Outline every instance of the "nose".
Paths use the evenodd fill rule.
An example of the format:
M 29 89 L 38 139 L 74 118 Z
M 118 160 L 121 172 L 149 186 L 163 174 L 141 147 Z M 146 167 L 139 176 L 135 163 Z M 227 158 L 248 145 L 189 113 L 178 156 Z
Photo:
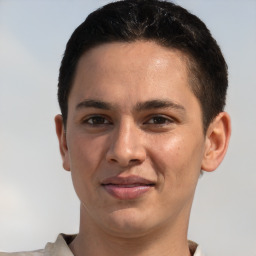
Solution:
M 120 125 L 114 128 L 111 138 L 111 142 L 106 155 L 106 160 L 111 163 L 116 163 L 123 167 L 140 164 L 146 159 L 146 151 L 143 145 L 143 137 L 139 128 L 131 121 L 125 121 L 120 123 Z

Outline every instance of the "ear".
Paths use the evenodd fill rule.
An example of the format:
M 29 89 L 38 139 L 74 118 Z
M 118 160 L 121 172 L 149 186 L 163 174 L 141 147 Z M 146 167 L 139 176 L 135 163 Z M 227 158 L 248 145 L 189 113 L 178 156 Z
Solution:
M 221 112 L 211 123 L 208 128 L 206 133 L 206 137 L 204 157 L 202 162 L 201 169 L 208 172 L 214 171 L 220 164 L 222 161 L 226 153 L 228 146 L 231 133 L 231 123 L 229 115 L 225 112 Z
M 59 114 L 60 115 L 56 115 L 55 120 L 56 133 L 59 141 L 59 147 L 62 158 L 63 164 L 63 168 L 68 171 L 70 171 L 69 153 L 68 150 L 66 138 L 66 134 L 63 122 L 63 119 L 61 115 Z

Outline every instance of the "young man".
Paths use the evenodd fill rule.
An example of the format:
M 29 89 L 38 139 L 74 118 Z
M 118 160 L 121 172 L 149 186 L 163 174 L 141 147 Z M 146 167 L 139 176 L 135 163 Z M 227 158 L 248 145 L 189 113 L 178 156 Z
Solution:
M 227 69 L 225 61 L 217 44 L 204 24 L 199 19 L 182 8 L 171 3 L 154 0 L 127 0 L 109 4 L 94 12 L 75 30 L 68 43 L 60 68 L 58 96 L 62 115 L 57 115 L 55 120 L 64 170 L 71 171 L 74 187 L 81 203 L 80 232 L 75 236 L 60 235 L 55 243 L 47 245 L 45 249 L 28 255 L 62 255 L 89 256 L 128 255 L 147 256 L 151 255 L 176 256 L 203 255 L 197 244 L 186 240 L 190 213 L 194 194 L 201 171 L 214 171 L 221 162 L 226 152 L 230 135 L 230 118 L 224 109 L 227 86 Z

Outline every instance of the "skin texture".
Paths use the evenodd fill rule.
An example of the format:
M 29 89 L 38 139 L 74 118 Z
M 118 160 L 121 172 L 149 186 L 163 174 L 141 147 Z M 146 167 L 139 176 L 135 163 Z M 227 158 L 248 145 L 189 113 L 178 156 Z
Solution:
M 139 41 L 131 43 L 109 43 L 94 48 L 84 54 L 80 59 L 68 103 L 68 118 L 65 132 L 60 114 L 55 118 L 57 135 L 59 139 L 64 169 L 71 171 L 74 186 L 81 203 L 81 217 L 79 234 L 70 246 L 75 255 L 174 255 L 178 256 L 190 255 L 187 243 L 187 233 L 190 211 L 196 186 L 201 169 L 212 172 L 219 165 L 225 154 L 230 134 L 230 120 L 226 112 L 220 113 L 210 125 L 206 134 L 203 133 L 202 112 L 198 101 L 188 85 L 189 77 L 183 55 L 180 51 L 167 49 L 152 42 Z M 129 193 L 124 192 L 125 198 L 118 198 L 110 194 L 102 184 L 111 177 L 138 177 L 148 180 L 151 184 L 145 192 L 136 197 L 129 198 Z

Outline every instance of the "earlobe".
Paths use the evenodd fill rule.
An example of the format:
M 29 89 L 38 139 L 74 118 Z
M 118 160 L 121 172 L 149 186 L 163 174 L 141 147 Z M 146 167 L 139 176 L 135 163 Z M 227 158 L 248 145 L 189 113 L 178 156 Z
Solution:
M 55 122 L 56 132 L 58 139 L 59 143 L 59 147 L 63 163 L 63 168 L 68 171 L 70 171 L 70 167 L 68 150 L 66 138 L 66 135 L 64 127 L 63 120 L 62 116 L 60 114 L 55 116 Z
M 207 129 L 205 145 L 205 150 L 201 168 L 203 170 L 209 172 L 213 171 L 219 166 L 223 159 L 226 153 L 228 146 L 231 133 L 231 123 L 229 115 L 225 112 L 221 112 L 211 123 Z

